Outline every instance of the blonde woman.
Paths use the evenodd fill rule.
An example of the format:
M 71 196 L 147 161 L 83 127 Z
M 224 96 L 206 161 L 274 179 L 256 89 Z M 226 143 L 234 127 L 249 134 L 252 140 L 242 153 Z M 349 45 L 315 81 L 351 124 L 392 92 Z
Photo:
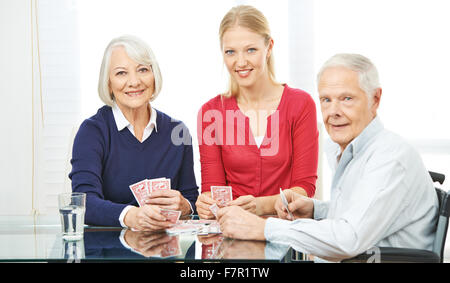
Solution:
M 254 7 L 242 5 L 233 8 L 226 14 L 221 23 L 219 32 L 221 49 L 224 63 L 230 75 L 229 92 L 218 95 L 203 105 L 198 114 L 198 136 L 199 140 L 202 181 L 200 195 L 196 204 L 198 213 L 201 218 L 211 218 L 215 217 L 208 207 L 217 202 L 211 198 L 211 186 L 231 186 L 234 200 L 227 204 L 239 206 L 258 215 L 275 214 L 274 205 L 281 188 L 290 190 L 310 197 L 314 195 L 317 176 L 318 148 L 318 133 L 316 119 L 316 108 L 313 99 L 305 92 L 277 82 L 275 77 L 273 53 L 274 43 L 267 20 L 261 12 Z
M 73 191 L 87 193 L 85 223 L 95 225 L 128 227 L 137 230 L 161 230 L 169 227 L 170 223 L 160 214 L 162 208 L 182 211 L 183 215 L 194 213 L 198 192 L 193 169 L 193 153 L 191 144 L 180 144 L 172 142 L 172 133 L 175 128 L 183 127 L 187 134 L 187 129 L 182 122 L 174 120 L 166 114 L 152 107 L 151 103 L 158 95 L 162 86 L 162 79 L 158 64 L 152 51 L 145 42 L 135 36 L 123 36 L 112 40 L 105 50 L 99 78 L 99 96 L 106 105 L 100 108 L 96 114 L 82 123 L 74 141 L 73 149 L 71 178 Z M 161 177 L 170 179 L 172 190 L 154 192 L 144 206 L 139 206 L 128 186 L 143 180 Z

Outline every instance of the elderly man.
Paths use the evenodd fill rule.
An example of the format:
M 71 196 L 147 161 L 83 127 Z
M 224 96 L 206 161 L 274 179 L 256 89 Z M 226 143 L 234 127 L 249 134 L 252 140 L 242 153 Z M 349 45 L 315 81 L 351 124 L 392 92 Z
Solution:
M 318 89 L 324 125 L 332 141 L 326 148 L 328 158 L 334 171 L 330 201 L 326 202 L 312 199 L 299 195 L 289 190 L 284 190 L 289 203 L 288 208 L 292 216 L 289 216 L 280 199 L 274 205 L 279 217 L 264 219 L 248 213 L 236 207 L 226 207 L 221 209 L 218 214 L 220 225 L 225 236 L 242 239 L 249 239 L 288 243 L 296 250 L 329 260 L 336 261 L 352 257 L 374 247 L 392 247 L 432 249 L 437 217 L 438 202 L 432 181 L 418 153 L 399 136 L 385 129 L 376 113 L 380 104 L 382 93 L 376 68 L 369 59 L 357 54 L 338 54 L 329 59 L 324 65 L 318 75 Z

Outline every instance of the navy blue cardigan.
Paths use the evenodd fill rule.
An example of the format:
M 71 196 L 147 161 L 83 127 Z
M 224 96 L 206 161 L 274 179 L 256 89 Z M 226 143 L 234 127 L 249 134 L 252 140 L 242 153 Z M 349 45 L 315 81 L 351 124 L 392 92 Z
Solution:
M 72 191 L 87 193 L 85 223 L 91 225 L 114 226 L 120 226 L 119 217 L 123 209 L 128 205 L 139 206 L 128 186 L 144 179 L 149 179 L 165 177 L 170 178 L 172 189 L 177 189 L 191 204 L 195 212 L 195 203 L 198 196 L 198 187 L 196 183 L 193 167 L 193 160 L 192 139 L 186 126 L 180 121 L 176 120 L 157 110 L 157 132 L 153 131 L 149 138 L 142 143 L 137 140 L 129 130 L 125 128 L 119 132 L 115 122 L 111 107 L 105 105 L 93 116 L 82 123 L 75 138 L 71 163 L 73 168 L 68 177 L 72 180 Z

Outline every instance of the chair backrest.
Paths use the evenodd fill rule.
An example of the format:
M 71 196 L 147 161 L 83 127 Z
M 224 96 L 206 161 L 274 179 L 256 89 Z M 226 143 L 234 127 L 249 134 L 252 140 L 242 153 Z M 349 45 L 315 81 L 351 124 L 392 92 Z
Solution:
M 433 252 L 440 256 L 440 261 L 443 262 L 444 256 L 444 251 L 446 238 L 448 227 L 450 211 L 450 194 L 441 189 L 436 188 L 439 204 L 439 211 L 436 230 L 436 234 L 433 248 Z
M 445 175 L 443 174 L 431 171 L 428 171 L 433 181 L 434 182 L 438 182 L 442 185 L 445 180 Z

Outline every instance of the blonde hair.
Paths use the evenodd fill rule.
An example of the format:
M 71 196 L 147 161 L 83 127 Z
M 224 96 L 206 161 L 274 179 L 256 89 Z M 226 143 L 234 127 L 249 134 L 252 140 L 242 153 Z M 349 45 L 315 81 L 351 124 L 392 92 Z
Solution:
M 237 26 L 244 27 L 262 36 L 265 40 L 266 47 L 270 44 L 271 38 L 272 40 L 269 24 L 265 16 L 258 10 L 252 6 L 244 5 L 240 5 L 232 8 L 223 18 L 219 29 L 220 45 L 223 49 L 223 37 L 226 31 L 231 28 Z M 232 76 L 230 76 L 229 87 L 228 92 L 222 95 L 231 97 L 239 95 L 239 86 Z M 267 61 L 267 67 L 270 79 L 275 83 L 275 73 L 273 53 L 272 52 Z
M 155 89 L 150 101 L 153 101 L 157 97 L 161 90 L 162 86 L 162 77 L 158 63 L 150 47 L 142 40 L 134 36 L 129 35 L 125 35 L 114 39 L 109 43 L 105 50 L 100 70 L 98 85 L 98 93 L 101 100 L 107 105 L 112 107 L 114 103 L 114 95 L 110 92 L 109 85 L 109 75 L 110 61 L 113 48 L 118 46 L 122 46 L 129 57 L 138 63 L 143 65 L 150 66 L 153 72 Z

